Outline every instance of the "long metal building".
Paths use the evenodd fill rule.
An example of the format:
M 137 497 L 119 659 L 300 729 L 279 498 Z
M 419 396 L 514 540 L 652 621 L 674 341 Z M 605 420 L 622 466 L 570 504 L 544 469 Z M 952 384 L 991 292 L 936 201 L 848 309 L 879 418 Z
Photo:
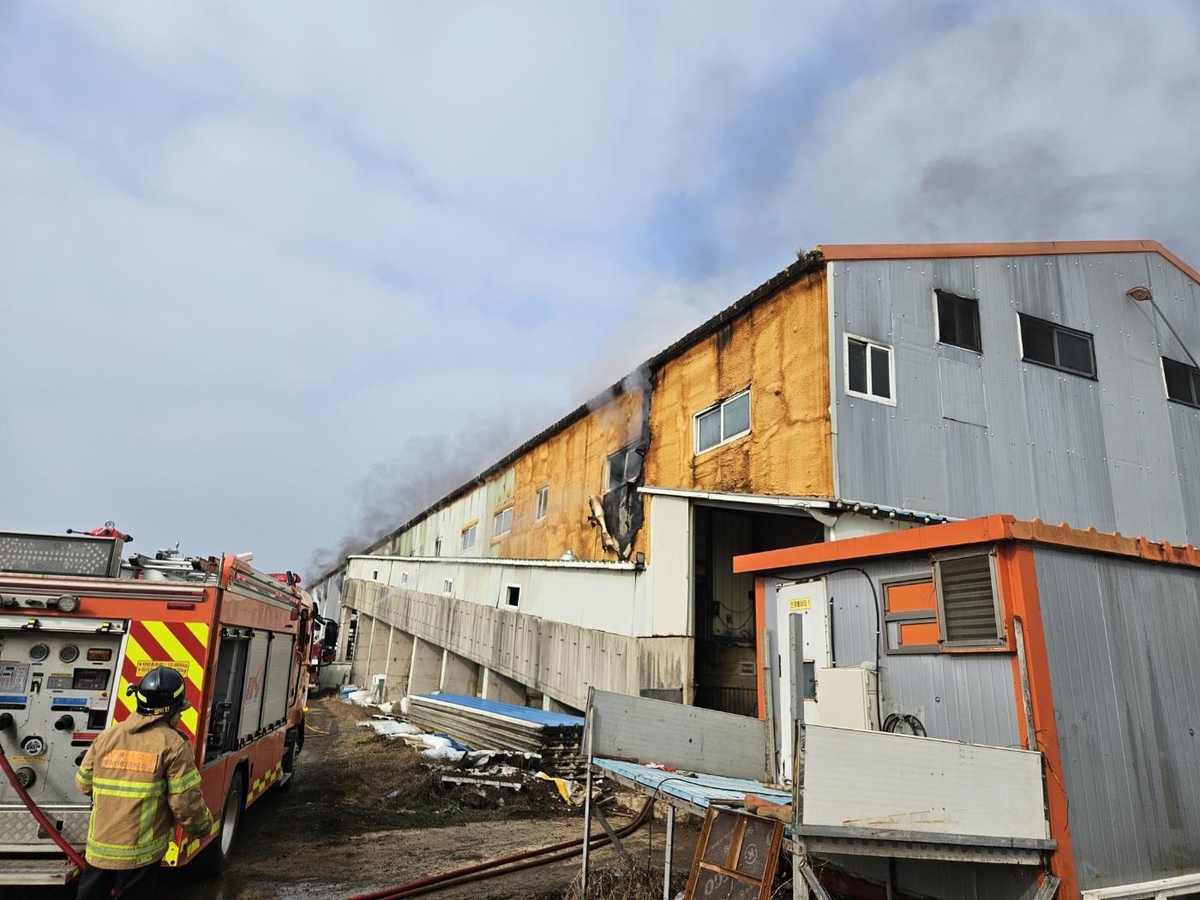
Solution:
M 759 627 L 750 578 L 732 571 L 733 556 L 1006 511 L 1021 517 L 1194 543 L 1200 534 L 1200 275 L 1155 242 L 822 247 L 806 255 L 317 584 L 313 593 L 344 618 L 360 681 L 387 670 L 387 691 L 407 690 L 415 662 L 436 660 L 438 685 L 449 653 L 460 657 L 457 690 L 506 680 L 505 697 L 541 696 L 547 706 L 582 708 L 588 685 L 753 714 L 755 637 Z M 465 636 L 461 622 L 477 619 L 524 635 L 521 653 Z M 418 681 L 428 684 L 433 663 L 418 664 Z

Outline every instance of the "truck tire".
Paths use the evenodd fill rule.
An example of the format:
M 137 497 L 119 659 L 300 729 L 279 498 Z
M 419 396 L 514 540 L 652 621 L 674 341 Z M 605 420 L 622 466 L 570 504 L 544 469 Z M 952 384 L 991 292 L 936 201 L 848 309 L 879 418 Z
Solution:
M 275 791 L 279 793 L 286 793 L 290 791 L 296 778 L 295 763 L 295 758 L 297 751 L 296 745 L 290 742 L 286 748 L 282 762 L 282 779 L 276 782 L 274 786 Z
M 220 817 L 220 826 L 216 836 L 204 849 L 196 861 L 196 869 L 204 876 L 215 876 L 221 874 L 228 866 L 245 804 L 245 788 L 243 774 L 239 771 L 234 773 L 230 783 Z

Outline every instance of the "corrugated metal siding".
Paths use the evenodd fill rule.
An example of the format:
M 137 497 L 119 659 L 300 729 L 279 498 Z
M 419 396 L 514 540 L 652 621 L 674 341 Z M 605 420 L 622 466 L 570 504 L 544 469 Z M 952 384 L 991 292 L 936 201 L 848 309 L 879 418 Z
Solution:
M 1200 627 L 1200 575 L 1194 571 L 1114 558 L 1099 557 L 1036 546 L 1036 564 L 1062 755 L 1062 778 L 1068 789 L 1070 822 L 1081 889 L 1089 889 L 1192 872 L 1200 858 L 1200 655 L 1196 648 Z
M 948 654 L 890 655 L 880 651 L 882 716 L 895 711 L 915 715 L 921 720 L 930 736 L 1010 747 L 1020 745 L 1010 656 L 1000 653 L 957 655 Z M 833 611 L 834 658 L 838 665 L 858 665 L 875 659 L 874 643 L 876 628 L 875 600 L 862 573 L 847 571 L 828 576 L 826 581 Z M 878 592 L 880 580 L 928 574 L 931 568 L 927 557 L 874 562 L 864 565 Z
M 1170 410 L 1171 432 L 1173 437 L 1176 468 L 1178 472 L 1185 517 L 1190 535 L 1200 534 L 1200 450 L 1200 411 L 1173 403 Z
M 1017 515 L 1200 544 L 1199 414 L 1166 400 L 1159 356 L 1187 359 L 1152 308 L 1124 297 L 1128 287 L 1149 282 L 1160 308 L 1195 353 L 1200 346 L 1200 288 L 1155 253 L 1075 256 L 831 263 L 829 283 L 835 318 L 834 362 L 839 495 L 965 517 L 990 514 L 999 508 Z M 1098 382 L 1021 361 L 1017 319 L 1019 311 L 1094 334 Z M 844 394 L 844 332 L 895 345 L 897 406 L 892 407 Z M 936 343 L 933 296 L 935 287 L 979 300 L 983 355 Z
M 893 711 L 918 715 L 930 736 L 1010 747 L 1019 746 L 1018 716 L 1010 655 L 1002 653 L 950 655 L 888 655 L 881 650 L 881 702 L 884 716 Z M 1026 867 L 964 864 L 897 859 L 894 870 L 897 890 L 917 895 L 962 900 L 1030 900 L 1036 892 L 1036 871 Z M 864 575 L 854 570 L 827 575 L 826 581 L 833 612 L 834 657 L 838 665 L 857 665 L 875 659 L 875 599 Z M 931 566 L 927 557 L 867 561 L 863 567 L 869 574 L 878 593 L 880 581 L 930 574 Z M 882 875 L 871 868 L 874 861 L 859 857 L 838 857 L 847 870 Z M 815 569 L 787 575 L 810 577 L 820 573 Z

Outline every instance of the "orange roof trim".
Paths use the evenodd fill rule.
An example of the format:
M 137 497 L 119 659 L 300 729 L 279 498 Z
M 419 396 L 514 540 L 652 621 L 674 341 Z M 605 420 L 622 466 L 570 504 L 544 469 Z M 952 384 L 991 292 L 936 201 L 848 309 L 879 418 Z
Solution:
M 1195 282 L 1200 283 L 1200 273 L 1188 265 L 1157 241 L 1136 240 L 1132 241 L 1092 241 L 922 244 L 842 244 L 820 245 L 819 248 L 827 261 L 886 260 L 1057 255 L 1123 253 L 1156 253 L 1177 267 Z
M 1019 520 L 1010 515 L 994 515 L 988 517 L 802 546 L 734 557 L 733 568 L 735 573 L 761 572 L 769 570 L 856 561 L 875 557 L 916 553 L 967 545 L 1014 540 L 1050 544 L 1102 554 L 1141 558 L 1149 561 L 1200 569 L 1200 551 L 1190 543 L 1182 546 L 1151 541 L 1144 537 L 1126 537 L 1116 532 L 1102 533 L 1093 528 L 1080 530 L 1065 524 L 1049 525 L 1036 518 L 1030 521 Z

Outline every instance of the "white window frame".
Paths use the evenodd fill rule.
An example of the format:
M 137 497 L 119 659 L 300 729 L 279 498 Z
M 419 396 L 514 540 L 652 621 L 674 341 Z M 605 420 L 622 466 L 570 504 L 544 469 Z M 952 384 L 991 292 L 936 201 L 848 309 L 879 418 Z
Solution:
M 460 550 L 466 550 L 472 549 L 477 543 L 478 529 L 478 523 L 474 523 L 463 528 L 460 535 Z
M 518 608 L 520 602 L 521 586 L 517 584 L 505 584 L 505 603 L 507 608 Z M 516 595 L 517 603 L 510 602 L 515 589 Z
M 496 512 L 493 517 L 493 539 L 498 538 L 511 532 L 513 521 L 513 506 L 511 504 Z M 502 525 L 504 530 L 500 530 Z
M 843 336 L 843 381 L 845 393 L 850 396 L 861 398 L 874 402 L 895 407 L 897 390 L 895 374 L 895 351 L 892 345 L 847 332 Z M 868 392 L 865 393 L 850 389 L 849 344 L 853 340 L 867 345 L 867 372 Z M 891 390 L 891 397 L 883 397 L 869 392 L 872 385 L 872 369 L 870 359 L 870 348 L 878 348 L 886 351 L 888 355 L 889 381 Z
M 453 579 L 445 578 L 447 579 L 443 579 L 442 593 L 447 596 L 453 596 Z
M 535 521 L 539 521 L 543 520 L 547 517 L 548 509 L 548 498 L 549 486 L 544 486 L 537 491 L 535 506 Z
M 750 393 L 750 387 L 747 388 L 704 409 L 694 414 L 693 419 L 694 455 L 698 456 L 751 433 L 752 429 L 752 413 Z M 724 411 L 727 405 L 743 397 L 747 398 L 748 416 L 748 427 L 736 433 L 725 435 Z M 700 444 L 700 418 L 720 409 L 721 439 L 711 446 L 701 449 Z

